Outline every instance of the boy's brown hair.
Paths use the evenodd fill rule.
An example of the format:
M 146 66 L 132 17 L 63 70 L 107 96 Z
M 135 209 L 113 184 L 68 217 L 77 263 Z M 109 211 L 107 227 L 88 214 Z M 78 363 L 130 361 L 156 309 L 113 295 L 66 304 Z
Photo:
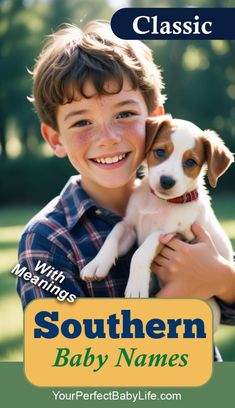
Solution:
M 129 41 L 120 39 L 112 33 L 109 24 L 103 22 L 95 21 L 88 24 L 83 31 L 74 25 L 66 25 L 50 36 L 41 53 L 32 72 L 33 78 L 33 94 L 30 100 L 34 105 L 41 121 L 57 130 L 57 122 L 56 117 L 58 105 L 72 102 L 77 92 L 84 97 L 89 97 L 84 92 L 84 85 L 87 80 L 91 80 L 98 94 L 104 95 L 109 93 L 105 86 L 106 80 L 115 79 L 118 85 L 117 94 L 122 89 L 124 74 L 128 77 L 134 89 L 140 89 L 145 100 L 149 113 L 153 112 L 158 105 L 163 103 L 165 98 L 161 93 L 164 86 L 159 68 L 153 62 L 151 50 L 140 41 Z

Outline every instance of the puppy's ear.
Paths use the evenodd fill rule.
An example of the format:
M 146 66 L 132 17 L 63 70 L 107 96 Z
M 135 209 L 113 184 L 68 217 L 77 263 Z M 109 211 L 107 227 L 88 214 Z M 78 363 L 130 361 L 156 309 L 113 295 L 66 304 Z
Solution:
M 167 115 L 162 115 L 154 117 L 149 117 L 146 122 L 146 129 L 145 150 L 145 154 L 148 153 L 156 139 L 158 134 L 160 130 L 163 126 L 169 124 L 167 125 L 172 126 L 172 118 L 170 114 L 165 114 Z
M 203 134 L 203 141 L 205 149 L 206 159 L 208 167 L 207 175 L 208 175 L 209 182 L 212 187 L 216 187 L 218 178 L 227 170 L 234 160 L 233 154 L 231 152 L 224 144 L 223 140 L 220 138 L 216 132 L 210 130 L 206 130 Z

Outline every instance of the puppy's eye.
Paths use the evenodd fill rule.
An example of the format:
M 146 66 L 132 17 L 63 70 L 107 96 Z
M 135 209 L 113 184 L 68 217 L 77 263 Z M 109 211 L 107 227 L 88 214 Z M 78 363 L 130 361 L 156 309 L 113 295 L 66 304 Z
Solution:
M 166 154 L 166 151 L 163 149 L 157 149 L 152 152 L 154 152 L 154 156 L 157 158 L 164 158 Z
M 197 165 L 196 161 L 194 159 L 190 158 L 188 159 L 184 162 L 184 164 L 185 166 L 191 168 L 195 166 L 196 165 Z

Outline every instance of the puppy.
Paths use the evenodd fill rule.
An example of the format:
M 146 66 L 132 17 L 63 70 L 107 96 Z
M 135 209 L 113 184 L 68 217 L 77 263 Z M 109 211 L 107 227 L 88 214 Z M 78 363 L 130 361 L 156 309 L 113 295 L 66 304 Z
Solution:
M 133 193 L 129 201 L 125 218 L 114 227 L 97 255 L 81 272 L 81 278 L 88 281 L 105 278 L 118 257 L 125 254 L 137 239 L 139 247 L 132 257 L 129 278 L 125 293 L 126 297 L 149 297 L 150 270 L 151 264 L 159 249 L 159 238 L 161 234 L 172 233 L 179 233 L 184 236 L 187 241 L 192 241 L 194 237 L 191 231 L 191 227 L 194 222 L 201 224 L 210 234 L 218 251 L 223 257 L 232 262 L 233 254 L 231 243 L 219 223 L 210 205 L 210 198 L 204 186 L 204 177 L 206 170 L 211 187 L 216 187 L 217 180 L 227 169 L 233 161 L 233 156 L 216 133 L 209 130 L 203 131 L 192 123 L 184 120 L 174 119 L 169 115 L 164 115 L 149 120 L 146 127 L 146 158 L 148 170 L 148 174 Z M 219 324 L 220 316 L 219 309 L 215 301 L 211 298 L 210 303 L 214 312 L 215 326 Z

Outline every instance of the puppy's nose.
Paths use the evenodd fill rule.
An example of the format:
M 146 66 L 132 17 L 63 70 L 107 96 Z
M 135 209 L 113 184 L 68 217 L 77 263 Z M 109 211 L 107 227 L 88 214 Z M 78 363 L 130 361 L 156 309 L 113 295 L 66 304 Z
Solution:
M 160 183 L 162 188 L 166 190 L 170 189 L 171 188 L 175 185 L 176 182 L 172 177 L 168 176 L 161 176 L 160 179 Z

